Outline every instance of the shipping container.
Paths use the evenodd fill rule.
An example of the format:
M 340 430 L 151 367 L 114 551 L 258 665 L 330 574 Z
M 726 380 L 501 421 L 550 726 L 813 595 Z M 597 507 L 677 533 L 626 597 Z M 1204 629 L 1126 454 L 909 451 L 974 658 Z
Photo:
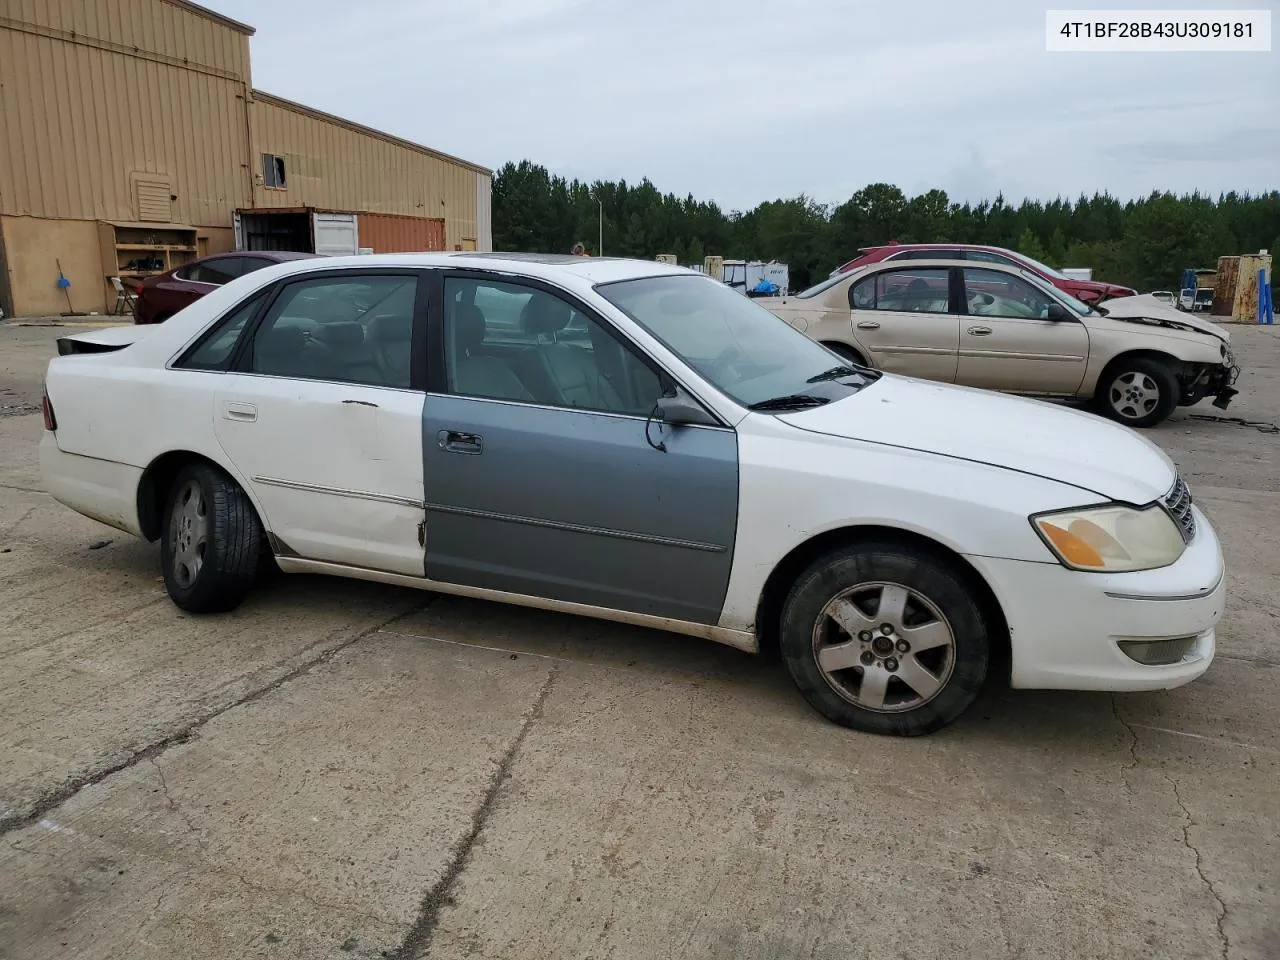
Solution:
M 445 222 L 443 218 L 434 219 L 378 213 L 360 212 L 359 217 L 359 244 L 378 253 L 445 251 Z

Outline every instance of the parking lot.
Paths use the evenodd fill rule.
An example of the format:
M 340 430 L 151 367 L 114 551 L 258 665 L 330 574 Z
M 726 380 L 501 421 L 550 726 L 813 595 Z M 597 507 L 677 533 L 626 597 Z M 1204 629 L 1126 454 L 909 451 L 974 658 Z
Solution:
M 1232 327 L 1242 390 L 1229 412 L 1185 407 L 1150 434 L 1178 463 L 1223 540 L 1230 586 L 1216 661 L 1204 679 L 1171 692 L 1118 695 L 1010 691 L 994 680 L 959 723 L 926 739 L 882 739 L 833 727 L 805 704 L 779 664 L 689 638 L 368 583 L 285 576 L 228 616 L 185 616 L 165 595 L 156 548 L 74 514 L 42 493 L 36 455 L 40 377 L 62 327 L 0 323 L 0 958 L 480 957 L 495 958 L 1124 958 L 1274 960 L 1280 946 L 1280 432 L 1280 335 L 1275 328 Z

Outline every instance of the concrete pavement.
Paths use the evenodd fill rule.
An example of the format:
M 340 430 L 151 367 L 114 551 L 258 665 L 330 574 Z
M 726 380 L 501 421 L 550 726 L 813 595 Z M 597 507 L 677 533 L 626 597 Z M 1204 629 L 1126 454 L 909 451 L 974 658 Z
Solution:
M 67 511 L 42 494 L 34 459 L 38 414 L 0 420 L 0 957 L 325 957 L 648 958 L 1127 957 L 1264 960 L 1280 957 L 1280 496 L 1280 436 L 1238 423 L 1190 419 L 1185 411 L 1150 434 L 1177 459 L 1224 540 L 1231 584 L 1218 659 L 1202 680 L 1171 692 L 1113 696 L 1009 691 L 992 682 L 966 718 L 938 735 L 908 742 L 870 737 L 831 726 L 805 705 L 778 665 L 684 637 L 363 583 L 283 577 L 229 616 L 185 616 L 165 599 L 156 550 Z M 1280 340 L 1273 331 L 1233 328 L 1246 373 L 1229 415 L 1265 425 L 1280 413 Z M 0 325 L 0 385 L 28 397 L 58 330 L 11 349 L 12 330 Z

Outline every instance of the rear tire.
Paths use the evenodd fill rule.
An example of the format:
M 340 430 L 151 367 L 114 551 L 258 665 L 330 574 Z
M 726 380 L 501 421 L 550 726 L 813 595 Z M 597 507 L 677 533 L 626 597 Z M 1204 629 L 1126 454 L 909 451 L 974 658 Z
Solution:
M 988 622 L 970 586 L 947 561 L 917 546 L 885 541 L 836 550 L 818 559 L 797 579 L 783 607 L 780 642 L 782 656 L 797 687 L 812 706 L 834 723 L 871 733 L 904 736 L 927 734 L 950 724 L 966 710 L 977 695 L 987 675 L 991 642 Z
M 256 580 L 263 532 L 254 508 L 241 488 L 219 469 L 205 464 L 190 464 L 180 471 L 169 493 L 161 541 L 162 564 L 167 591 L 176 606 L 193 613 L 224 612 L 240 605 Z
M 1095 398 L 1097 405 L 1103 415 L 1133 428 L 1146 428 L 1165 420 L 1177 406 L 1181 395 L 1181 388 L 1173 371 L 1162 361 L 1146 357 L 1124 358 L 1111 365 L 1101 378 Z

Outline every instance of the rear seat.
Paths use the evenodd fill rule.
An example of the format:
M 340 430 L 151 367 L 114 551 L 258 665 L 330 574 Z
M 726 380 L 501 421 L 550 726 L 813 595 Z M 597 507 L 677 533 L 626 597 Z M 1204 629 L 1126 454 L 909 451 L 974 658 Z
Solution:
M 380 385 L 386 382 L 386 378 L 365 338 L 364 327 L 357 321 L 319 324 L 312 335 L 330 349 L 326 363 L 327 369 L 316 371 L 314 375 L 320 378 Z
M 377 315 L 370 320 L 366 335 L 374 359 L 381 369 L 386 384 L 405 388 L 410 387 L 412 347 L 411 337 L 412 329 L 412 317 L 404 314 Z

